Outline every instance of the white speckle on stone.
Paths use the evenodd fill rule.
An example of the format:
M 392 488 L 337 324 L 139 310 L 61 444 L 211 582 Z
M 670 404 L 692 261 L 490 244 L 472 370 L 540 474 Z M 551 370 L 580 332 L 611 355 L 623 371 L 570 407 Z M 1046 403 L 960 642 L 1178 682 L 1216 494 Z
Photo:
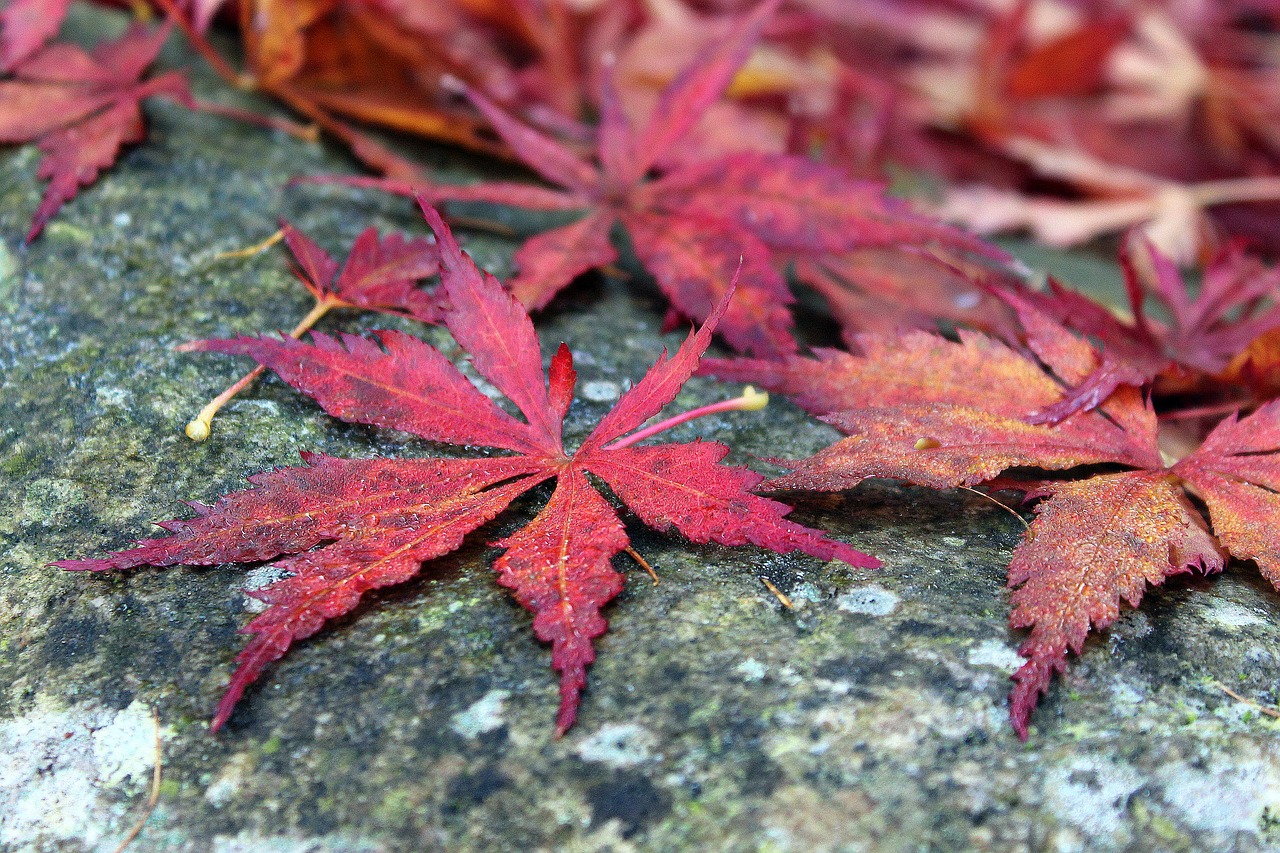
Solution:
M 1162 799 L 1173 807 L 1181 820 L 1193 827 L 1230 836 L 1240 833 L 1256 833 L 1265 810 L 1275 811 L 1280 804 L 1280 767 L 1270 755 L 1265 761 L 1248 756 L 1225 756 L 1206 767 L 1194 767 L 1182 764 L 1160 768 L 1159 775 L 1164 787 Z
M 582 387 L 582 395 L 585 399 L 595 402 L 611 402 L 617 400 L 621 394 L 621 389 L 617 382 L 599 380 L 585 383 Z
M 149 707 L 136 700 L 122 710 L 117 712 L 108 724 L 94 731 L 92 735 L 94 757 L 99 769 L 99 781 L 106 787 L 117 786 L 127 779 L 137 782 L 148 778 L 155 759 L 155 725 Z
M 130 397 L 129 392 L 122 388 L 111 386 L 100 386 L 95 389 L 95 397 L 98 403 L 105 407 L 113 407 L 120 408 L 126 405 Z
M 119 831 L 119 816 L 102 792 L 127 780 L 141 789 L 149 779 L 155 756 L 155 727 L 147 707 L 137 702 L 118 712 L 92 703 L 64 709 L 48 697 L 39 697 L 29 712 L 0 724 L 0 843 L 14 849 L 52 849 L 50 842 L 73 839 L 86 848 L 93 848 L 105 835 Z
M 346 835 L 311 837 L 295 835 L 266 836 L 247 830 L 234 836 L 218 835 L 213 837 L 211 853 L 385 853 L 389 848 L 380 842 Z
M 266 565 L 254 569 L 247 572 L 241 585 L 242 590 L 247 591 L 263 589 L 280 580 L 291 575 L 288 571 L 273 565 Z M 245 595 L 243 606 L 248 613 L 259 613 L 264 611 L 268 608 L 268 604 L 252 596 Z
M 967 540 L 961 537 L 949 536 L 941 536 L 941 542 L 953 548 L 963 548 L 967 546 Z
M 789 665 L 784 665 L 776 671 L 776 675 L 779 681 L 788 686 L 794 687 L 804 680 L 795 669 L 795 668 Z
M 967 654 L 967 660 L 970 665 L 993 667 L 1006 674 L 1011 674 L 1022 666 L 1025 661 L 1016 651 L 1005 642 L 993 639 L 988 639 L 971 648 Z
M 1269 662 L 1273 660 L 1274 656 L 1271 651 L 1260 645 L 1253 645 L 1247 649 L 1244 656 L 1245 660 L 1253 664 L 1261 665 Z
M 848 591 L 837 598 L 836 603 L 839 609 L 847 612 L 873 616 L 885 616 L 897 609 L 900 599 L 896 594 L 877 585 L 869 585 Z
M 260 414 L 264 416 L 274 416 L 279 414 L 280 408 L 278 404 L 273 400 L 250 398 L 242 400 L 237 399 L 237 407 L 241 409 L 252 408 L 259 410 Z
M 656 740 L 648 730 L 636 723 L 605 725 L 579 743 L 575 751 L 583 761 L 601 763 L 614 768 L 632 767 L 654 759 Z
M 821 602 L 824 597 L 822 591 L 812 582 L 805 581 L 798 584 L 791 590 L 788 596 L 797 610 L 809 604 Z
M 1144 693 L 1132 685 L 1125 683 L 1116 683 L 1111 686 L 1109 691 L 1114 705 L 1119 706 L 1132 706 L 1137 705 L 1144 701 L 1146 697 Z
M 749 658 L 735 666 L 735 671 L 741 675 L 746 682 L 756 682 L 760 681 L 764 678 L 767 671 L 766 666 L 753 658 Z
M 1049 771 L 1046 776 L 1044 791 L 1048 807 L 1062 822 L 1075 826 L 1087 835 L 1090 840 L 1100 842 L 1110 840 L 1121 825 L 1131 794 L 1144 784 L 1142 776 L 1130 765 L 1101 760 L 1079 758 Z
M 495 689 L 490 691 L 466 709 L 452 715 L 450 726 L 454 731 L 466 738 L 473 739 L 484 733 L 496 730 L 506 724 L 503 717 L 504 703 L 510 694 L 507 690 Z
M 220 808 L 230 802 L 248 774 L 252 770 L 253 762 L 252 755 L 248 753 L 239 753 L 226 762 L 215 779 L 207 787 L 204 794 L 204 799 L 216 808 Z
M 847 680 L 842 679 L 838 680 L 834 680 L 821 678 L 814 678 L 811 682 L 815 688 L 826 691 L 838 696 L 846 696 L 853 690 L 853 684 Z
M 1202 604 L 1205 617 L 1218 626 L 1230 630 L 1235 630 L 1262 625 L 1266 623 L 1265 619 L 1250 609 L 1221 598 L 1213 598 Z

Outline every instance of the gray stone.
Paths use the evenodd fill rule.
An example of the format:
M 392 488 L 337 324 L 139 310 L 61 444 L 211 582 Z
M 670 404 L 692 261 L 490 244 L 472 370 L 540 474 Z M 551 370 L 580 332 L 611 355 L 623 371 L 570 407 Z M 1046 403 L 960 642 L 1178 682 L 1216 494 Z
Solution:
M 249 690 L 223 732 L 206 730 L 251 615 L 239 587 L 270 580 L 253 567 L 169 568 L 90 577 L 46 568 L 51 560 L 98 555 L 154 532 L 148 522 L 186 513 L 179 500 L 211 501 L 259 469 L 296 463 L 300 449 L 359 456 L 441 453 L 417 439 L 335 421 L 277 380 L 262 381 L 220 415 L 206 444 L 189 443 L 181 427 L 207 399 L 247 369 L 242 360 L 172 351 L 183 340 L 290 327 L 310 306 L 278 250 L 239 261 L 214 256 L 262 240 L 286 217 L 337 253 L 364 227 L 425 232 L 409 203 L 348 189 L 283 186 L 290 175 L 353 171 L 343 152 L 154 103 L 149 140 L 73 201 L 30 248 L 18 243 L 41 193 L 33 148 L 11 149 L 0 160 L 0 709 L 0 851 L 111 851 L 142 812 L 154 763 L 157 715 L 163 774 L 160 802 L 131 851 L 662 850 L 1280 850 L 1280 762 L 1276 721 L 1215 687 L 1274 703 L 1280 600 L 1247 564 L 1148 593 L 1142 612 L 1092 640 L 1038 709 L 1028 743 L 1017 741 L 1004 709 L 1018 636 L 1008 631 L 1004 569 L 1023 527 L 981 497 L 872 483 L 843 496 L 799 497 L 795 517 L 885 559 L 876 572 L 754 549 L 695 546 L 630 523 L 633 544 L 659 571 L 660 585 L 620 557 L 631 583 L 613 606 L 576 727 L 559 741 L 551 735 L 557 682 L 526 614 L 494 581 L 487 545 L 532 517 L 538 494 L 411 583 L 372 596 L 358 611 L 297 646 Z M 660 334 L 662 302 L 640 274 L 633 283 L 588 277 L 539 318 L 543 344 L 572 343 L 588 393 L 570 412 L 569 439 L 582 438 L 620 389 L 681 336 Z M 681 426 L 671 438 L 730 442 L 736 461 L 805 455 L 833 440 L 834 432 L 779 400 L 762 413 L 724 415 Z M 423 145 L 417 151 L 454 180 L 479 174 L 479 160 Z M 385 318 L 347 315 L 324 321 L 326 330 L 392 325 L 446 344 L 444 333 Z M 462 231 L 481 262 L 504 273 L 514 243 Z M 689 408 L 735 392 L 704 378 L 692 380 L 672 408 Z M 196 74 L 201 95 L 274 110 Z M 784 610 L 759 578 L 796 597 L 796 610 Z M 76 19 L 86 33 L 108 19 L 96 11 Z M 195 62 L 174 43 L 169 61 Z

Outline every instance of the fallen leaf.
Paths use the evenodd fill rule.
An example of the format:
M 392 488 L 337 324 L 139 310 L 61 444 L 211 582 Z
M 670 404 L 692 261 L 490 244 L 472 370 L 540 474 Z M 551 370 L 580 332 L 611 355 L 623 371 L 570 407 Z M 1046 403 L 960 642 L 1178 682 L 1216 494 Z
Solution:
M 157 56 L 170 30 L 167 26 L 152 30 L 136 24 L 118 39 L 100 44 L 89 54 L 76 45 L 60 43 L 47 46 L 14 68 L 15 79 L 0 81 L 0 142 L 18 143 L 35 142 L 44 154 L 38 168 L 38 177 L 50 180 L 26 238 L 29 243 L 60 207 L 116 160 L 123 145 L 142 140 L 145 130 L 140 103 L 151 96 L 163 96 L 195 108 L 184 77 L 174 71 L 144 81 L 141 76 Z
M 56 35 L 69 9 L 71 0 L 11 0 L 0 13 L 0 70 L 10 72 L 33 55 Z
M 1004 257 L 997 249 L 912 211 L 903 202 L 886 197 L 882 184 L 851 179 L 838 169 L 793 155 L 741 152 L 680 165 L 662 172 L 671 152 L 728 86 L 778 3 L 767 0 L 742 18 L 728 35 L 705 50 L 663 92 L 647 125 L 635 130 L 624 115 L 611 84 L 605 86 L 595 163 L 553 138 L 515 119 L 476 91 L 469 96 L 519 158 L 557 189 L 489 182 L 463 187 L 366 179 L 331 179 L 339 182 L 409 194 L 421 193 L 435 201 L 483 201 L 544 210 L 584 210 L 587 214 L 575 223 L 532 237 L 517 251 L 512 290 L 531 309 L 541 308 L 577 275 L 613 261 L 618 256 L 609 235 L 617 223 L 628 232 L 633 249 L 680 315 L 704 319 L 723 296 L 732 277 L 738 275 L 739 291 L 718 330 L 735 349 L 766 355 L 794 352 L 789 305 L 793 300 L 779 268 L 793 256 L 837 253 L 870 246 L 937 243 L 993 257 Z
M 495 564 L 499 579 L 534 616 L 534 632 L 552 645 L 552 666 L 561 673 L 557 734 L 573 725 L 596 638 L 608 628 L 600 610 L 624 585 L 610 559 L 629 544 L 616 509 L 587 479 L 596 476 L 646 524 L 662 531 L 674 529 L 695 542 L 737 546 L 752 543 L 784 554 L 795 550 L 857 566 L 877 566 L 876 559 L 783 518 L 791 508 L 750 492 L 763 478 L 750 470 L 719 464 L 729 449 L 716 442 L 631 446 L 654 430 L 635 431 L 674 398 L 707 347 L 729 296 L 671 358 L 664 353 L 573 452 L 564 449 L 561 432 L 576 378 L 569 349 L 561 344 L 544 376 L 538 339 L 523 306 L 461 252 L 435 210 L 425 209 L 441 248 L 446 324 L 479 373 L 517 407 L 524 420 L 507 413 L 466 379 L 440 352 L 410 335 L 384 330 L 377 338 L 313 336 L 313 343 L 250 337 L 204 342 L 203 349 L 250 355 L 344 420 L 403 430 L 432 441 L 493 448 L 508 454 L 471 459 L 447 458 L 344 460 L 308 453 L 307 467 L 279 469 L 250 478 L 255 488 L 226 495 L 214 507 L 195 506 L 197 518 L 163 523 L 171 537 L 144 541 L 104 559 L 61 561 L 62 569 L 99 571 L 153 565 L 272 561 L 289 576 L 251 594 L 268 605 L 244 630 L 253 635 L 212 721 L 215 729 L 225 722 L 245 688 L 296 641 L 314 633 L 327 621 L 354 609 L 364 591 L 408 580 L 428 561 L 457 549 L 466 535 L 504 510 L 512 500 L 550 478 L 556 481 L 550 501 L 525 528 L 495 544 L 505 549 Z
M 1228 417 L 1196 448 L 1181 460 L 1165 461 L 1159 448 L 1156 415 L 1139 387 L 1119 386 L 1095 409 L 1075 412 L 1055 425 L 1027 423 L 1026 413 L 1050 408 L 1062 398 L 1063 385 L 1074 386 L 1099 367 L 1103 354 L 1024 301 L 1016 306 L 1035 357 L 975 332 L 961 332 L 958 342 L 920 331 L 897 338 L 862 337 L 862 357 L 824 350 L 814 359 L 795 357 L 782 361 L 709 361 L 701 369 L 716 376 L 755 382 L 784 394 L 848 436 L 808 459 L 792 463 L 793 472 L 764 484 L 767 489 L 844 490 L 870 477 L 890 478 L 938 489 L 985 484 L 1024 491 L 1035 503 L 1036 518 L 1014 552 L 1009 571 L 1013 627 L 1031 631 L 1019 650 L 1028 662 L 1015 674 L 1010 711 L 1013 726 L 1024 739 L 1033 707 L 1091 631 L 1105 629 L 1118 615 L 1121 601 L 1137 607 L 1146 588 L 1180 572 L 1221 570 L 1227 555 L 1256 562 L 1267 580 L 1280 587 L 1280 553 L 1269 534 L 1280 521 L 1280 400 L 1265 405 L 1246 418 Z M 1034 481 L 1001 476 L 1012 468 L 1046 472 Z M 1191 499 L 1193 495 L 1207 507 L 1210 524 Z
M 1050 294 L 1026 294 L 1039 308 L 1070 327 L 1090 335 L 1104 345 L 1101 364 L 1052 406 L 1029 415 L 1035 422 L 1052 423 L 1102 402 L 1121 384 L 1144 386 L 1159 378 L 1167 381 L 1173 392 L 1183 392 L 1196 384 L 1217 379 L 1236 380 L 1261 388 L 1260 382 L 1250 381 L 1241 365 L 1234 376 L 1227 369 L 1255 341 L 1280 326 L 1280 269 L 1269 269 L 1234 245 L 1223 250 L 1207 268 L 1197 290 L 1190 288 L 1170 258 L 1136 234 L 1123 248 L 1120 256 L 1132 318 L 1127 321 L 1093 300 L 1050 279 Z M 1255 350 L 1251 371 L 1256 374 L 1263 363 L 1260 351 Z

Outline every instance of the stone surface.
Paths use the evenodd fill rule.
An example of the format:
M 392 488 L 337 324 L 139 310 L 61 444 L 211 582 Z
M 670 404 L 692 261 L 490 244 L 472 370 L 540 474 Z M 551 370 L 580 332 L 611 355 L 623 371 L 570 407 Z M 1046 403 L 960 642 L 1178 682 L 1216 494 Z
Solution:
M 409 437 L 337 422 L 276 380 L 263 381 L 218 417 L 211 440 L 196 446 L 182 436 L 182 424 L 247 365 L 229 358 L 172 352 L 187 339 L 290 327 L 309 305 L 278 249 L 251 259 L 217 261 L 214 254 L 260 241 L 285 216 L 337 253 L 366 225 L 422 233 L 423 225 L 405 202 L 339 189 L 282 186 L 290 175 L 353 170 L 342 152 L 156 104 L 149 140 L 64 210 L 32 247 L 18 243 L 39 197 L 34 149 L 8 150 L 0 161 L 0 738 L 0 851 L 112 851 L 143 809 L 160 738 L 163 775 L 159 804 L 131 851 L 658 850 L 1280 850 L 1280 758 L 1276 721 L 1222 693 L 1215 681 L 1260 700 L 1276 700 L 1279 599 L 1248 565 L 1232 565 L 1222 578 L 1174 582 L 1089 645 L 1037 711 L 1029 743 L 1020 744 L 1006 722 L 1007 676 L 1017 664 L 1002 577 L 1021 523 L 979 496 L 872 484 L 847 495 L 800 500 L 796 516 L 885 559 L 875 573 L 755 550 L 692 546 L 633 525 L 633 542 L 662 575 L 659 586 L 620 557 L 631 583 L 613 607 L 577 725 L 563 740 L 551 737 L 557 683 L 526 614 L 494 583 L 487 546 L 536 511 L 531 500 L 415 581 L 381 594 L 293 651 L 250 690 L 222 733 L 206 730 L 249 618 L 243 568 L 144 570 L 97 578 L 47 569 L 49 560 L 95 555 L 149 534 L 148 523 L 183 513 L 179 500 L 211 500 L 266 466 L 294 464 L 304 448 L 345 455 L 423 455 L 434 448 Z M 544 343 L 571 342 L 587 393 L 572 409 L 568 433 L 579 437 L 675 335 L 660 335 L 661 302 L 642 279 L 588 279 L 557 301 L 539 322 Z M 808 454 L 834 435 L 782 402 L 762 412 L 702 420 L 675 432 L 732 442 L 738 459 Z M 481 262 L 502 273 L 513 244 L 463 232 Z M 685 409 L 733 393 L 708 379 L 693 380 L 674 406 Z M 424 147 L 419 153 L 456 177 L 475 171 L 476 160 Z M 412 324 L 345 315 L 325 322 L 327 330 Z M 796 604 L 788 612 L 759 580 L 767 577 Z M 83 33 L 107 26 L 97 13 L 76 20 Z M 231 97 L 202 77 L 206 97 Z

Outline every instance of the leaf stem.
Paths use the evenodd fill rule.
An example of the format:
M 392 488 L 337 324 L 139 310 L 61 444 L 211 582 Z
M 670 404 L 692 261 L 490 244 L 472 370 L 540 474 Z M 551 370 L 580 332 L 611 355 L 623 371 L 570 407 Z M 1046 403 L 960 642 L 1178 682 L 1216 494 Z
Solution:
M 219 261 L 223 260 L 252 257 L 265 251 L 281 241 L 284 236 L 284 229 L 279 229 L 269 237 L 258 243 L 241 249 L 221 252 L 213 256 L 213 260 Z
M 305 142 L 316 143 L 320 138 L 320 127 L 316 124 L 302 124 L 287 118 L 263 115 L 248 109 L 201 100 L 195 100 L 196 108 L 203 112 L 281 132 Z
M 200 54 L 216 73 L 234 87 L 243 91 L 252 91 L 257 88 L 257 80 L 250 74 L 236 71 L 213 47 L 205 37 L 197 32 L 185 15 L 179 10 L 173 0 L 156 0 L 157 5 L 165 12 L 166 16 L 180 28 L 193 48 Z
M 1242 178 L 1211 181 L 1190 185 L 1189 191 L 1202 206 L 1212 206 L 1235 203 L 1280 200 L 1280 178 L 1270 177 L 1248 177 Z
M 1274 708 L 1265 706 L 1238 693 L 1219 681 L 1214 680 L 1209 683 L 1233 699 L 1253 707 L 1263 714 L 1276 718 L 1280 718 L 1280 712 Z
M 184 431 L 188 438 L 198 443 L 207 439 L 211 433 L 211 422 L 216 413 L 242 390 L 252 384 L 266 369 L 260 364 L 209 402 L 192 421 L 187 424 Z M 296 339 L 314 326 L 330 309 L 344 304 L 341 300 L 327 297 L 316 301 L 315 306 L 295 327 L 288 335 Z
M 149 794 L 142 813 L 136 822 L 117 847 L 113 853 L 122 853 L 137 837 L 154 811 L 160 797 L 161 790 L 163 757 L 162 750 L 162 735 L 158 713 L 153 706 L 151 710 L 154 729 L 154 758 L 152 778 Z
M 1215 417 L 1219 418 L 1249 407 L 1248 400 L 1237 399 L 1193 408 L 1179 409 L 1159 413 L 1158 418 L 1162 421 L 1171 421 L 1184 420 L 1207 417 Z
M 760 576 L 759 578 L 767 589 L 774 595 L 782 606 L 788 610 L 794 610 L 795 606 L 791 599 L 766 577 Z
M 650 575 L 655 586 L 659 585 L 659 578 L 655 571 L 645 558 L 630 546 L 627 546 L 624 550 L 628 555 Z
M 756 391 L 752 386 L 746 386 L 741 396 L 700 407 L 674 416 L 625 436 L 605 446 L 606 450 L 615 450 L 625 448 L 666 430 L 691 420 L 708 415 L 730 411 L 758 411 L 768 405 L 769 395 L 765 392 Z

